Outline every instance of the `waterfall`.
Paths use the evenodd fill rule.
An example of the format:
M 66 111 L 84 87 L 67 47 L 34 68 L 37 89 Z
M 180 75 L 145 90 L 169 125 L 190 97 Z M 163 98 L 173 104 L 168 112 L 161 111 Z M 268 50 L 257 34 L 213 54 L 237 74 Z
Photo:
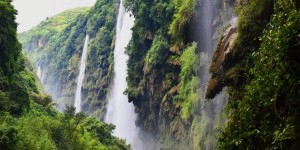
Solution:
M 42 80 L 42 73 L 40 65 L 39 64 L 37 71 L 37 75 L 40 80 Z
M 201 3 L 199 24 L 199 29 L 198 33 L 199 39 L 199 48 L 201 52 L 201 59 L 200 78 L 201 90 L 202 94 L 200 102 L 197 110 L 199 115 L 198 118 L 199 124 L 204 127 L 204 131 L 201 134 L 201 149 L 215 149 L 215 144 L 216 130 L 221 123 L 225 121 L 222 115 L 223 111 L 228 99 L 225 93 L 226 89 L 223 89 L 223 91 L 210 100 L 205 98 L 205 91 L 209 80 L 211 76 L 209 72 L 209 68 L 211 61 L 213 53 L 216 47 L 217 41 L 221 35 L 219 29 L 223 30 L 223 29 L 229 21 L 231 17 L 232 9 L 226 9 L 226 4 L 218 1 L 207 0 L 203 0 Z M 224 9 L 220 9 L 221 6 Z
M 129 13 L 125 11 L 122 0 L 121 1 L 117 21 L 116 45 L 114 51 L 114 71 L 115 75 L 114 77 L 112 89 L 110 93 L 109 100 L 107 107 L 107 113 L 105 117 L 105 122 L 114 124 L 116 127 L 113 134 L 118 137 L 125 139 L 127 143 L 131 144 L 132 149 L 139 150 L 143 149 L 140 139 L 138 137 L 139 132 L 139 128 L 135 124 L 136 119 L 137 115 L 135 113 L 133 104 L 128 102 L 128 97 L 122 93 L 126 90 L 127 86 L 126 78 L 127 74 L 127 65 L 126 61 L 128 60 L 128 56 L 124 53 L 127 46 L 131 38 L 132 34 L 131 29 L 134 23 L 134 19 Z
M 80 112 L 81 110 L 81 92 L 84 76 L 86 64 L 87 53 L 87 49 L 89 40 L 89 35 L 87 34 L 86 36 L 84 45 L 82 54 L 80 64 L 79 74 L 77 82 L 77 87 L 76 91 L 74 107 L 76 108 L 76 112 Z

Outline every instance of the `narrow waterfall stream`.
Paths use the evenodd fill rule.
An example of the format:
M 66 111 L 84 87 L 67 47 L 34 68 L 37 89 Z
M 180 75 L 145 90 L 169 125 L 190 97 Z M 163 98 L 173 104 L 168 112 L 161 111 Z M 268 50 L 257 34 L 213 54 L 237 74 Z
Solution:
M 42 72 L 40 64 L 37 69 L 37 75 L 40 80 L 42 80 Z
M 216 129 L 218 129 L 218 125 L 223 123 L 224 119 L 222 115 L 224 110 L 224 106 L 226 105 L 227 101 L 226 89 L 222 89 L 224 90 L 218 94 L 212 99 L 206 99 L 204 94 L 209 80 L 211 76 L 209 72 L 209 67 L 211 63 L 213 53 L 216 47 L 217 43 L 221 34 L 217 31 L 217 27 L 224 29 L 224 25 L 229 24 L 231 16 L 227 17 L 219 17 L 227 14 L 227 11 L 232 11 L 227 9 L 221 10 L 219 8 L 221 2 L 218 2 L 210 0 L 203 0 L 200 11 L 200 21 L 199 19 L 200 30 L 198 35 L 200 38 L 199 44 L 201 52 L 201 58 L 200 81 L 201 89 L 202 93 L 201 100 L 198 107 L 200 116 L 199 115 L 200 123 L 204 128 L 204 130 L 201 134 L 201 142 L 202 140 L 201 149 L 215 149 L 216 135 Z M 214 19 L 219 19 L 219 25 L 215 25 L 216 20 Z
M 211 60 L 211 57 L 214 50 L 214 44 L 215 46 L 213 39 L 213 15 L 214 11 L 213 6 L 213 2 L 210 0 L 203 0 L 202 2 L 202 6 L 200 12 L 201 17 L 200 20 L 200 26 L 201 26 L 199 35 L 201 39 L 199 45 L 202 52 L 201 62 L 203 65 L 203 69 L 201 70 L 201 74 L 200 78 L 201 78 L 202 91 L 204 94 L 206 87 L 206 86 L 210 77 L 209 71 L 208 67 L 209 68 Z
M 80 67 L 79 74 L 77 82 L 77 87 L 76 91 L 74 107 L 76 108 L 76 113 L 81 111 L 81 92 L 84 76 L 86 64 L 87 53 L 87 49 L 89 40 L 89 35 L 87 34 L 86 36 L 84 45 L 82 54 L 80 63 Z
M 125 12 L 125 9 L 123 5 L 123 1 L 121 0 L 117 21 L 116 43 L 114 51 L 114 73 L 115 73 L 113 85 L 110 94 L 109 98 L 109 102 L 107 106 L 107 113 L 105 117 L 105 122 L 114 124 L 116 127 L 113 134 L 118 137 L 126 139 L 126 143 L 130 144 L 133 150 L 142 150 L 142 144 L 138 137 L 139 132 L 139 128 L 135 126 L 135 121 L 137 116 L 134 111 L 134 107 L 133 104 L 128 102 L 128 97 L 122 93 L 126 90 L 127 86 L 126 78 L 127 74 L 127 63 L 128 57 L 125 53 L 125 48 L 128 44 L 131 38 L 132 34 L 131 28 L 133 27 L 134 22 L 134 18 L 130 16 L 129 12 Z

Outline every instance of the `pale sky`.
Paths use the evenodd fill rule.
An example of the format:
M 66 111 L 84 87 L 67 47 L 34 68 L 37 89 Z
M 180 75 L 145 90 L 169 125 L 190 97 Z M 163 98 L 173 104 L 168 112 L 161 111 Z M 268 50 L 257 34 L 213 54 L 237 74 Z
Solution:
M 18 26 L 18 32 L 22 32 L 28 30 L 37 25 L 48 17 L 52 16 L 68 9 L 77 8 L 75 7 L 91 6 L 97 1 L 95 0 L 13 0 L 13 4 L 15 8 L 18 12 L 17 18 L 16 20 L 19 25 Z

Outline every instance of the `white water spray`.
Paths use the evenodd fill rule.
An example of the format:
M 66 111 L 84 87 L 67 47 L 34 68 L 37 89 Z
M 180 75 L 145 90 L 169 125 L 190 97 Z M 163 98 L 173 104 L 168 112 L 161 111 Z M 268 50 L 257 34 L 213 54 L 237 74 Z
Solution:
M 221 2 L 214 1 L 210 0 L 202 0 L 201 3 L 199 24 L 200 28 L 199 33 L 199 47 L 201 51 L 201 65 L 200 74 L 201 88 L 202 96 L 199 105 L 197 106 L 199 115 L 197 119 L 199 119 L 199 124 L 205 129 L 200 132 L 201 149 L 216 149 L 216 137 L 218 133 L 219 125 L 223 123 L 225 119 L 223 115 L 224 111 L 224 107 L 227 102 L 226 88 L 225 88 L 211 100 L 205 99 L 205 92 L 208 82 L 211 77 L 209 70 L 213 53 L 216 47 L 217 41 L 221 35 L 216 28 L 220 28 L 223 30 L 224 27 L 227 26 L 229 21 L 231 20 L 232 16 L 227 14 L 232 14 L 231 9 L 219 9 L 222 7 L 226 7 L 226 3 L 221 4 Z M 214 24 L 214 22 L 217 23 L 219 24 Z
M 42 67 L 38 66 L 37 73 L 38 78 L 41 80 L 42 80 L 42 73 L 41 68 Z
M 136 117 L 137 117 L 135 113 L 133 104 L 128 102 L 128 97 L 122 93 L 126 90 L 127 86 L 126 78 L 127 74 L 127 63 L 128 57 L 125 53 L 125 48 L 128 44 L 131 38 L 132 34 L 131 29 L 134 23 L 134 18 L 130 16 L 130 15 L 127 11 L 126 13 L 123 5 L 123 1 L 121 0 L 118 16 L 117 25 L 116 39 L 116 43 L 114 51 L 114 70 L 115 74 L 112 89 L 109 98 L 109 102 L 107 108 L 107 113 L 105 117 L 105 122 L 114 124 L 117 127 L 114 131 L 114 135 L 121 138 L 126 139 L 126 143 L 131 144 L 132 150 L 139 150 L 143 149 L 142 144 L 138 136 L 139 132 L 139 128 L 135 126 Z
M 81 92 L 84 76 L 86 64 L 87 53 L 87 49 L 89 40 L 89 35 L 87 34 L 86 36 L 84 45 L 81 59 L 80 64 L 79 77 L 78 75 L 77 86 L 75 100 L 74 106 L 76 109 L 76 113 L 80 112 L 81 110 Z

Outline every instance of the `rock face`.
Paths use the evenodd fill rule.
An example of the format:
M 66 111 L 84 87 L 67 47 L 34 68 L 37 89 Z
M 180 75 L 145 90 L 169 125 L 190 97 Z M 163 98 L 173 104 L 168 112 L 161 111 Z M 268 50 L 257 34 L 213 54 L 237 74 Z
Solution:
M 232 81 L 230 77 L 230 75 L 234 70 L 228 68 L 226 65 L 230 63 L 231 60 L 230 57 L 233 52 L 234 41 L 237 35 L 237 31 L 236 18 L 234 18 L 225 30 L 222 35 L 220 39 L 216 49 L 213 55 L 212 61 L 209 70 L 212 75 L 211 78 L 208 83 L 206 90 L 205 97 L 208 98 L 212 98 L 222 90 L 224 86 L 225 86 L 230 82 Z
M 171 5 L 173 1 L 167 0 L 163 2 L 155 2 L 133 1 L 131 6 L 136 20 L 133 30 L 133 38 L 128 48 L 129 59 L 128 64 L 128 75 L 127 79 L 129 87 L 127 91 L 129 97 L 129 101 L 134 103 L 136 111 L 138 115 L 137 122 L 138 126 L 150 133 L 156 138 L 159 149 L 213 149 L 214 141 L 212 133 L 217 125 L 213 125 L 214 122 L 218 122 L 217 118 L 219 111 L 213 110 L 220 110 L 218 106 L 224 106 L 222 96 L 219 101 L 209 102 L 205 102 L 204 93 L 209 77 L 208 67 L 211 61 L 211 57 L 215 46 L 225 26 L 232 17 L 232 10 L 236 5 L 237 2 L 233 0 L 228 1 L 204 0 L 195 0 L 196 6 L 193 18 L 180 32 L 183 32 L 183 45 L 187 45 L 195 41 L 197 45 L 195 52 L 190 54 L 189 60 L 195 57 L 195 67 L 191 67 L 190 71 L 194 69 L 193 75 L 182 74 L 185 63 L 181 59 L 184 53 L 187 49 L 179 43 L 172 43 L 176 40 L 168 36 L 168 29 L 171 23 L 174 13 Z M 223 56 L 227 58 L 230 53 L 231 40 L 233 36 L 225 36 L 222 38 L 227 41 L 219 45 L 224 48 Z M 185 81 L 190 81 L 195 78 L 194 82 L 198 87 L 190 89 L 184 87 L 193 87 L 192 83 L 186 86 Z M 190 95 L 197 98 L 187 98 L 180 90 L 188 89 Z M 205 74 L 205 78 L 198 83 L 199 74 Z M 207 11 L 204 2 L 210 3 L 211 7 Z M 212 29 L 208 32 L 209 36 L 204 35 L 203 32 L 207 32 L 206 26 Z M 227 31 L 231 34 L 235 33 L 236 28 Z M 204 47 L 205 43 L 210 43 L 209 47 Z M 149 62 L 155 62 L 155 65 L 148 65 Z M 191 95 L 194 90 L 197 94 Z M 160 11 L 171 11 L 165 13 Z M 189 78 L 187 76 L 196 77 L 194 78 Z M 204 63 L 199 63 L 202 59 Z M 153 55 L 159 53 L 159 55 Z

